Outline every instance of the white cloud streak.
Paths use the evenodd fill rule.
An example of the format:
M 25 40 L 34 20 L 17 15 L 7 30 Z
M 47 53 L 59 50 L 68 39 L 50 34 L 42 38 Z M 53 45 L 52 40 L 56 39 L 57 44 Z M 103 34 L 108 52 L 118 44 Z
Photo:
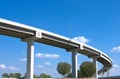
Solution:
M 120 70 L 120 66 L 116 64 L 113 64 L 113 66 L 110 70 L 110 74 L 111 76 L 118 75 L 119 75 Z
M 84 44 L 89 42 L 89 40 L 83 36 L 78 36 L 80 37 L 74 37 L 72 40 L 79 42 L 84 43 Z
M 9 71 L 10 70 L 14 71 L 18 71 L 18 68 L 17 68 L 13 66 L 7 66 L 4 64 L 0 64 L 0 68 L 1 70 L 5 70 Z
M 57 54 L 45 54 L 45 57 L 48 58 L 59 58 L 59 55 Z
M 44 65 L 53 65 L 49 62 L 45 62 Z
M 35 66 L 38 68 L 44 68 L 42 67 L 44 66 L 40 65 Z
M 15 71 L 19 70 L 15 67 L 13 66 L 9 66 L 11 67 L 8 67 L 8 69 Z
M 120 46 L 116 46 L 118 47 L 113 47 L 111 51 L 112 52 L 120 52 Z
M 120 68 L 120 66 L 116 64 L 114 64 L 113 67 L 116 68 Z
M 0 64 L 0 69 L 6 69 L 7 68 L 5 64 Z
M 34 57 L 39 58 L 51 58 L 56 59 L 60 57 L 58 54 L 48 54 L 38 53 L 34 55 L 36 56 Z
M 35 56 L 37 58 L 44 58 L 46 56 L 44 54 L 40 53 L 36 53 Z
M 27 58 L 22 58 L 20 59 L 19 60 L 19 61 L 24 62 L 28 61 L 27 60 Z

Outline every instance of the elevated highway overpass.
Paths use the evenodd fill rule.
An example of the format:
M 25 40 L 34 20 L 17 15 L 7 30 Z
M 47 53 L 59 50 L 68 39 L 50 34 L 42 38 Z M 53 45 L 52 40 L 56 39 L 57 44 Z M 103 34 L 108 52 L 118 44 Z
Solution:
M 98 74 L 108 71 L 112 66 L 112 62 L 110 58 L 106 54 L 99 50 L 88 45 L 78 42 L 66 37 L 50 32 L 40 29 L 30 26 L 15 22 L 7 20 L 0 18 L 0 34 L 10 36 L 21 39 L 21 40 L 26 42 L 28 43 L 27 50 L 27 79 L 33 79 L 33 75 L 32 75 L 34 72 L 33 67 L 34 69 L 34 42 L 37 42 L 50 45 L 65 49 L 66 50 L 70 52 L 72 52 L 72 76 L 76 78 L 77 78 L 77 53 L 79 53 L 87 56 L 93 58 L 93 62 L 95 65 L 97 69 L 97 61 L 98 61 L 103 64 L 103 66 L 100 70 L 96 71 L 95 77 L 97 78 L 97 74 Z

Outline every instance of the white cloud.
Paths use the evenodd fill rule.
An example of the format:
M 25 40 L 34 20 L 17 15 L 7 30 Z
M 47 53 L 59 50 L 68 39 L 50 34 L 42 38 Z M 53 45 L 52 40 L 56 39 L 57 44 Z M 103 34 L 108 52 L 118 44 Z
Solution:
M 51 63 L 49 62 L 45 62 L 44 65 L 51 65 Z
M 40 65 L 35 66 L 38 68 L 44 68 L 42 67 L 44 66 Z
M 8 69 L 15 71 L 19 70 L 15 67 L 13 66 L 9 66 L 11 67 L 8 67 Z
M 120 52 L 120 46 L 116 47 L 113 47 L 111 51 L 114 52 Z
M 38 53 L 34 55 L 36 56 L 34 57 L 39 58 L 54 58 L 55 59 L 61 57 L 57 54 L 48 54 Z
M 18 71 L 18 68 L 17 68 L 13 66 L 7 66 L 4 64 L 0 64 L 0 69 L 10 71 Z
M 120 66 L 116 64 L 114 64 L 113 67 L 116 68 L 120 68 Z
M 80 37 L 74 37 L 72 40 L 83 43 L 88 43 L 90 41 L 88 39 L 83 36 L 78 36 Z
M 19 60 L 19 61 L 24 62 L 28 61 L 27 60 L 27 58 L 22 58 L 20 59 Z
M 113 66 L 110 70 L 110 74 L 111 76 L 120 75 L 119 73 L 120 71 L 120 66 L 116 64 L 113 64 Z
M 34 55 L 36 56 L 34 57 L 41 58 L 45 57 L 45 55 L 41 53 L 38 53 Z
M 0 69 L 6 69 L 7 68 L 6 65 L 2 64 L 0 64 Z
M 59 55 L 57 54 L 45 54 L 45 57 L 48 58 L 59 58 Z

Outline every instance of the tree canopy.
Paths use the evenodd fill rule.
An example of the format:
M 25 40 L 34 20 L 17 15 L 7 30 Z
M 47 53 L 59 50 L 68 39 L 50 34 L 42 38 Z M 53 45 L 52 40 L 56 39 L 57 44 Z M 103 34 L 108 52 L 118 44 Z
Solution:
M 22 78 L 20 73 L 8 73 L 10 74 L 7 73 L 3 73 L 2 76 L 4 78 L 16 78 L 21 79 L 19 78 L 25 79 L 26 77 L 26 72 Z M 53 78 L 51 76 L 45 73 L 41 73 L 40 75 L 35 75 L 34 73 L 34 78 Z
M 53 78 L 49 75 L 44 73 L 41 73 L 40 76 L 40 78 Z
M 57 70 L 59 73 L 59 74 L 63 75 L 64 78 L 65 76 L 65 75 L 70 73 L 71 67 L 71 65 L 66 62 L 60 62 L 59 64 L 58 62 Z
M 9 77 L 12 78 L 21 78 L 21 74 L 19 73 L 10 73 Z
M 21 78 L 21 74 L 19 73 L 13 73 L 7 74 L 9 73 L 3 73 L 2 76 L 4 78 Z
M 9 78 L 9 74 L 7 73 L 3 73 L 2 76 L 4 78 Z
M 91 62 L 83 62 L 80 67 L 80 77 L 84 77 L 82 78 L 87 77 L 92 77 L 96 71 L 96 69 L 95 65 Z

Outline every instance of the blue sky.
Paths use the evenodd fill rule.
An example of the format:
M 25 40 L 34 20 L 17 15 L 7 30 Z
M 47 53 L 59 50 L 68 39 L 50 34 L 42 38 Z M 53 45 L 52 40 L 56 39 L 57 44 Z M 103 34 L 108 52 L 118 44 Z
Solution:
M 96 48 L 104 52 L 113 59 L 113 67 L 110 71 L 110 75 L 114 76 L 116 75 L 120 75 L 120 57 L 120 43 L 119 45 L 120 39 L 120 35 L 119 37 L 120 31 L 119 32 L 120 26 L 120 1 L 118 0 L 0 0 L 0 18 L 2 18 L 29 25 L 55 33 L 71 38 L 71 39 L 76 38 L 76 39 Z M 19 72 L 23 74 L 26 72 L 26 43 L 21 41 L 21 40 L 16 38 L 0 35 L 0 75 L 5 72 L 9 73 L 12 72 Z M 66 52 L 64 49 L 57 48 L 52 46 L 45 45 L 40 43 L 35 43 L 35 74 L 45 73 L 49 74 L 54 77 L 58 77 L 60 76 L 56 70 L 56 68 L 57 64 L 61 61 L 65 61 L 71 64 L 71 53 Z M 78 59 L 78 65 L 79 65 L 84 61 L 90 61 L 90 58 L 87 57 L 79 54 Z M 99 68 L 101 68 L 101 64 L 99 62 Z

